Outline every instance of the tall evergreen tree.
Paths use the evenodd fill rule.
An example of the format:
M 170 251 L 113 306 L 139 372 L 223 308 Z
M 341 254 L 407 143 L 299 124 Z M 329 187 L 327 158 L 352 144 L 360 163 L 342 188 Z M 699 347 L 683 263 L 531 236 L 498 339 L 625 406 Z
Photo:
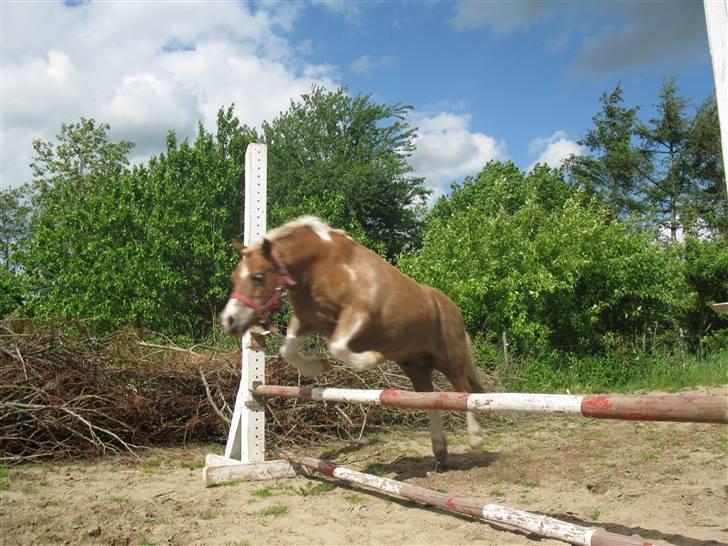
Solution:
M 676 243 L 678 231 L 682 228 L 687 210 L 689 198 L 693 188 L 693 182 L 690 176 L 688 152 L 687 148 L 691 130 L 691 121 L 685 112 L 688 105 L 687 99 L 679 95 L 674 77 L 664 83 L 659 94 L 659 101 L 656 107 L 658 115 L 638 129 L 644 145 L 643 149 L 652 166 L 650 170 L 642 173 L 645 179 L 644 192 L 647 214 L 653 217 L 660 228 L 669 231 L 671 241 Z
M 638 126 L 637 107 L 630 108 L 623 106 L 623 90 L 619 85 L 610 93 L 604 93 L 600 99 L 603 109 L 593 117 L 594 126 L 578 143 L 588 148 L 592 155 L 574 156 L 566 163 L 571 177 L 587 191 L 600 197 L 607 205 L 611 219 L 623 217 L 632 212 L 642 210 L 639 195 L 641 188 L 642 173 L 649 167 L 642 153 L 633 142 Z

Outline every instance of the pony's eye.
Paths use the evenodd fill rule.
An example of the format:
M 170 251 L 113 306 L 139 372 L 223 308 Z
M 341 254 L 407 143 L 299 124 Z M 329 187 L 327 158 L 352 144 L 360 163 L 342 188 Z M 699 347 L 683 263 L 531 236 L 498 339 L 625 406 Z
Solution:
M 264 279 L 264 274 L 262 273 L 252 273 L 250 277 L 253 283 L 256 284 L 262 284 Z

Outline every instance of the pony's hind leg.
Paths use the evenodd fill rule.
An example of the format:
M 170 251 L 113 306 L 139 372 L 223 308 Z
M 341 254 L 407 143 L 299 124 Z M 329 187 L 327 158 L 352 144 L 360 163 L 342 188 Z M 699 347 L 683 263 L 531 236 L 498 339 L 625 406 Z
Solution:
M 482 446 L 482 430 L 476 419 L 475 413 L 469 410 L 466 414 L 467 431 L 469 439 L 470 448 L 476 451 L 480 450 Z M 470 393 L 474 392 L 474 386 L 466 375 L 456 375 L 451 372 L 447 377 L 456 392 L 463 392 Z
M 436 460 L 441 467 L 446 467 L 448 455 L 447 447 L 447 443 L 443 428 L 441 414 L 440 410 L 428 410 L 428 415 L 430 422 L 431 439 L 433 452 Z M 418 392 L 433 392 L 432 375 L 432 367 L 423 363 L 406 362 L 400 364 L 403 370 L 410 379 L 413 385 L 414 390 Z

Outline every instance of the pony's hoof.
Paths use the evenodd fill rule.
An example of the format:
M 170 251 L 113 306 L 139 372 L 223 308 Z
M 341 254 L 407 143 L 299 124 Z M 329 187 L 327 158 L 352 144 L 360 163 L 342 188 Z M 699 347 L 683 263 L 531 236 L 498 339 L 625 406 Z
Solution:
M 479 436 L 474 436 L 469 439 L 469 444 L 472 451 L 476 452 L 480 452 L 482 449 L 483 443 L 483 439 Z
M 438 450 L 434 452 L 438 470 L 444 470 L 447 466 L 448 458 L 448 454 L 447 450 Z

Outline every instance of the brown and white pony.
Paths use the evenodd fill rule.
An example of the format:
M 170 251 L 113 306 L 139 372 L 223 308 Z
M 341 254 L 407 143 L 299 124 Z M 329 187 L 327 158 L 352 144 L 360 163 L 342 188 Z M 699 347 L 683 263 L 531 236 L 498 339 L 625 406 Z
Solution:
M 283 290 L 288 289 L 290 303 L 293 309 L 281 355 L 307 377 L 316 377 L 331 367 L 328 362 L 304 358 L 298 351 L 307 336 L 318 333 L 328 338 L 328 349 L 333 356 L 358 371 L 368 370 L 388 360 L 395 361 L 411 380 L 415 391 L 428 392 L 433 390 L 432 371 L 437 369 L 446 376 L 457 392 L 484 392 L 475 373 L 472 349 L 460 312 L 454 303 L 439 290 L 416 283 L 373 252 L 350 238 L 343 231 L 332 229 L 316 217 L 303 217 L 269 232 L 261 242 L 247 248 L 236 242 L 241 259 L 232 275 L 234 290 L 220 317 L 226 334 L 241 336 L 253 325 L 266 322 L 268 314 L 280 301 Z M 439 463 L 446 464 L 447 448 L 439 410 L 429 410 L 433 451 Z M 474 416 L 468 411 L 467 424 L 471 448 L 477 449 L 481 444 L 480 429 Z

